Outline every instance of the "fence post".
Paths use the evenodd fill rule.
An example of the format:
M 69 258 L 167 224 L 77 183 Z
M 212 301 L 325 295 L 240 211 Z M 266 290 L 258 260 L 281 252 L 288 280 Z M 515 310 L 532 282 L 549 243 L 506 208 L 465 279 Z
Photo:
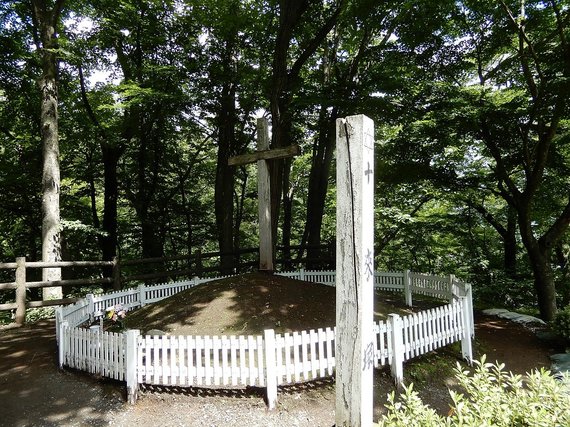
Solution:
M 95 310 L 94 303 L 94 295 L 92 294 L 86 294 L 86 297 L 85 297 L 88 304 L 89 315 L 90 323 L 93 323 L 94 319 L 94 314 Z
M 465 360 L 471 365 L 473 360 L 472 353 L 471 330 L 471 317 L 469 311 L 470 306 L 468 302 L 468 298 L 464 296 L 460 296 L 459 298 L 461 305 L 462 322 L 463 326 L 461 344 L 462 355 Z
M 140 307 L 142 307 L 146 305 L 146 286 L 143 284 L 139 285 L 138 287 L 139 301 Z
M 449 297 L 448 295 L 449 303 L 452 303 L 454 299 L 454 294 L 455 294 L 454 290 L 455 284 L 455 276 L 452 274 L 450 274 L 449 277 L 449 285 L 448 289 Z
M 391 355 L 391 373 L 397 387 L 401 387 L 403 383 L 403 373 L 404 349 L 402 332 L 403 326 L 402 318 L 396 314 L 388 314 L 388 320 L 391 325 L 391 340 L 392 344 Z
M 140 330 L 128 330 L 125 332 L 126 352 L 126 375 L 125 375 L 127 386 L 127 399 L 129 404 L 135 404 L 137 399 L 138 391 L 137 365 L 138 359 L 138 337 L 140 334 Z
M 58 355 L 59 369 L 63 369 L 64 360 L 67 349 L 66 350 L 67 341 L 65 332 L 68 328 L 69 325 L 67 320 L 62 320 L 59 324 L 58 331 L 57 336 L 58 334 Z
M 121 288 L 121 275 L 120 260 L 118 257 L 114 257 L 113 260 L 113 269 L 112 273 L 113 285 L 114 290 L 120 290 Z
M 300 268 L 299 273 L 299 280 L 304 281 L 305 279 L 305 270 L 304 268 Z
M 16 257 L 16 264 L 17 264 L 15 276 L 16 276 L 16 302 L 17 306 L 15 316 L 15 323 L 22 326 L 25 322 L 26 312 L 26 257 Z
M 269 411 L 275 409 L 277 401 L 277 377 L 275 355 L 276 351 L 275 338 L 275 333 L 273 329 L 264 330 L 265 354 L 266 378 L 266 390 L 268 407 Z
M 467 283 L 464 283 L 465 293 L 466 299 L 468 306 L 468 310 L 470 322 L 470 333 L 472 338 L 474 338 L 475 333 L 474 324 L 473 303 L 472 288 L 471 284 Z
M 55 308 L 55 322 L 56 326 L 55 330 L 56 336 L 56 342 L 59 347 L 60 339 L 60 332 L 59 328 L 63 320 L 62 306 Z
M 411 285 L 410 270 L 406 270 L 404 271 L 403 280 L 405 299 L 405 303 L 410 307 L 412 307 L 413 303 L 412 298 Z
M 203 275 L 203 268 L 202 261 L 201 250 L 199 249 L 195 251 L 196 267 L 196 275 L 200 277 Z

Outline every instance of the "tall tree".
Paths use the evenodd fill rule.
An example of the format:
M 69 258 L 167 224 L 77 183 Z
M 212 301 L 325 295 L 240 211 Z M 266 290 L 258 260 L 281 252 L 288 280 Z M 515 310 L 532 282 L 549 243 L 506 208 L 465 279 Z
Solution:
M 533 225 L 539 219 L 537 206 L 544 194 L 552 189 L 548 171 L 557 157 L 561 156 L 568 130 L 563 121 L 568 115 L 570 88 L 570 45 L 567 40 L 570 20 L 570 12 L 567 7 L 563 10 L 557 2 L 521 2 L 513 8 L 502 0 L 502 8 L 494 13 L 495 29 L 500 25 L 507 30 L 507 40 L 513 41 L 507 48 L 508 56 L 504 56 L 504 51 L 491 50 L 500 35 L 494 31 L 491 37 L 479 32 L 473 39 L 480 86 L 478 112 L 480 130 L 478 134 L 493 160 L 499 192 L 517 214 L 519 230 L 534 275 L 535 287 L 541 316 L 546 320 L 552 320 L 557 308 L 555 283 L 551 265 L 552 251 L 570 225 L 570 199 L 560 206 L 552 205 L 553 212 L 546 222 L 544 217 L 540 228 Z M 491 14 L 474 9 L 468 18 L 487 19 Z M 507 84 L 507 87 L 495 89 L 500 84 Z
M 279 4 L 279 16 L 273 55 L 269 97 L 272 125 L 272 133 L 271 148 L 278 148 L 290 145 L 293 141 L 294 96 L 299 90 L 302 80 L 301 72 L 308 61 L 315 53 L 335 24 L 345 5 L 345 0 L 330 3 L 323 14 L 322 3 L 307 0 L 296 2 L 281 0 Z M 281 197 L 287 198 L 290 178 L 291 159 L 273 162 L 271 170 L 271 210 L 273 217 L 273 225 L 274 243 L 276 240 Z M 290 236 L 291 222 L 285 222 L 282 227 L 284 236 Z M 325 16 L 314 25 L 314 14 Z M 284 238 L 283 245 L 288 248 L 291 242 Z M 289 200 L 284 200 L 284 206 L 293 206 Z M 287 212 L 283 217 L 292 218 L 291 212 Z M 293 49 L 293 45 L 298 45 L 300 49 Z
M 58 36 L 57 32 L 65 0 L 31 0 L 31 14 L 34 24 L 34 39 L 41 56 L 42 74 L 38 81 L 41 99 L 40 125 L 43 150 L 42 195 L 42 261 L 47 262 L 61 261 L 60 230 L 60 190 L 61 184 L 59 158 L 58 123 L 58 88 L 57 84 L 58 72 Z M 43 281 L 56 281 L 61 279 L 61 270 L 57 268 L 48 268 L 43 270 Z M 43 299 L 62 298 L 61 286 L 43 289 Z

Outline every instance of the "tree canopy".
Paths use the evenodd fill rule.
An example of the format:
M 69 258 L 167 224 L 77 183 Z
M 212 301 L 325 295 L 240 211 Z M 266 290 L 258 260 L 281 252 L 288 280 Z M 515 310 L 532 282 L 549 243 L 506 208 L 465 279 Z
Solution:
M 228 167 L 228 157 L 255 150 L 255 117 L 267 116 L 272 126 L 272 148 L 300 144 L 302 152 L 297 158 L 277 162 L 272 171 L 272 203 L 275 211 L 274 234 L 290 260 L 308 257 L 308 268 L 319 268 L 320 244 L 335 239 L 334 125 L 336 118 L 363 113 L 374 119 L 376 128 L 376 262 L 379 269 L 411 269 L 427 272 L 455 274 L 473 283 L 479 300 L 537 307 L 544 319 L 552 319 L 558 307 L 570 303 L 569 253 L 570 195 L 570 4 L 567 0 L 401 1 L 323 0 L 281 1 L 133 0 L 107 1 L 13 0 L 0 4 L 0 260 L 10 260 L 19 255 L 39 260 L 46 245 L 46 190 L 59 190 L 57 237 L 47 237 L 60 245 L 64 260 L 154 257 L 212 251 L 223 251 L 222 271 L 234 271 L 236 249 L 257 246 L 255 166 Z

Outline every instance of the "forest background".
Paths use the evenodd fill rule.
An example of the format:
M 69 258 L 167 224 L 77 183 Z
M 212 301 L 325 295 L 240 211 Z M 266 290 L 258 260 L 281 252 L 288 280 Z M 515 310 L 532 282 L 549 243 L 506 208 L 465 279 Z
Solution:
M 335 239 L 335 119 L 363 113 L 375 120 L 376 184 L 376 268 L 380 270 L 411 270 L 440 274 L 453 274 L 474 284 L 475 296 L 483 303 L 535 309 L 548 321 L 570 301 L 569 253 L 570 195 L 570 2 L 525 0 L 430 1 L 322 0 L 215 0 L 159 1 L 137 0 L 25 0 L 0 3 L 0 261 L 12 261 L 19 256 L 38 261 L 51 253 L 66 260 L 131 259 L 216 251 L 227 252 L 258 245 L 256 166 L 229 167 L 228 157 L 255 150 L 255 117 L 268 116 L 272 129 L 271 148 L 300 144 L 301 156 L 275 163 L 272 171 L 274 234 L 290 257 L 318 258 L 318 254 L 290 253 L 294 245 L 316 246 Z M 222 272 L 233 272 L 235 257 L 221 259 Z

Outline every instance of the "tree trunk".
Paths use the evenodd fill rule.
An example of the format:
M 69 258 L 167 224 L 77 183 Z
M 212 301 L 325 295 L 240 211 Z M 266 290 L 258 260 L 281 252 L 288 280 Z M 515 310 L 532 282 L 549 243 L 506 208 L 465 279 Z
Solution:
M 565 251 L 561 242 L 558 242 L 555 248 L 555 252 L 558 265 L 560 272 L 560 281 L 557 288 L 559 293 L 562 297 L 562 308 L 570 304 L 570 283 L 569 270 L 568 255 Z
M 518 215 L 519 219 L 519 226 L 521 234 L 521 238 L 527 250 L 530 265 L 533 272 L 534 279 L 534 283 L 540 314 L 543 320 L 548 321 L 552 321 L 557 311 L 556 292 L 553 273 L 550 262 L 551 251 L 549 247 L 542 242 L 536 239 L 533 233 L 531 223 L 530 216 L 525 209 L 519 209 Z
M 58 101 L 57 80 L 58 66 L 56 52 L 58 46 L 56 32 L 63 1 L 56 1 L 52 10 L 48 9 L 45 2 L 38 0 L 32 0 L 32 17 L 34 22 L 35 30 L 40 35 L 36 39 L 41 43 L 37 46 L 41 53 L 42 74 L 39 80 L 39 87 L 41 94 L 40 130 L 43 148 L 42 201 L 42 261 L 47 262 L 61 261 L 60 230 L 61 232 L 59 199 L 60 193 L 60 176 L 58 130 Z M 43 300 L 62 298 L 62 287 L 57 287 L 43 288 Z M 61 269 L 57 268 L 43 269 L 43 281 L 52 281 L 61 280 Z
M 329 175 L 333 157 L 335 141 L 335 132 L 336 108 L 329 117 L 325 107 L 322 107 L 320 122 L 320 129 L 317 141 L 316 146 L 313 150 L 313 154 L 311 168 L 309 176 L 305 232 L 307 244 L 308 244 L 307 255 L 309 260 L 307 268 L 317 268 L 321 267 L 320 262 L 310 261 L 321 258 L 321 250 L 319 247 L 321 240 L 322 219 L 324 215 L 324 210 L 328 185 Z
M 116 147 L 108 145 L 102 145 L 102 149 L 104 170 L 104 207 L 102 224 L 102 228 L 105 234 L 99 239 L 103 260 L 107 261 L 111 261 L 117 256 L 118 236 L 117 206 L 118 198 L 118 181 L 117 170 L 120 153 Z M 107 277 L 112 277 L 112 267 L 106 267 L 103 274 Z M 114 287 L 119 284 L 114 282 Z
M 106 261 L 112 261 L 117 256 L 118 236 L 117 230 L 118 226 L 117 216 L 118 188 L 118 163 L 124 149 L 122 145 L 111 142 L 113 137 L 101 124 L 92 108 L 88 98 L 82 69 L 79 65 L 78 70 L 80 81 L 82 99 L 87 113 L 98 132 L 100 141 L 100 147 L 102 154 L 104 173 L 104 201 L 102 230 L 104 233 L 98 240 L 102 253 L 102 259 Z M 96 203 L 96 195 L 93 174 L 91 174 L 90 187 L 93 221 L 95 228 L 100 228 L 99 220 Z M 113 274 L 113 267 L 103 267 L 103 273 L 104 277 L 111 277 Z M 131 126 L 126 126 L 128 130 L 123 132 L 123 137 L 130 138 L 130 130 Z M 116 290 L 120 285 L 116 280 L 112 283 Z
M 270 101 L 270 107 L 272 122 L 272 137 L 271 148 L 279 148 L 293 143 L 291 135 L 293 124 L 292 111 L 291 107 L 293 96 L 300 83 L 300 73 L 303 66 L 319 47 L 336 22 L 345 2 L 340 1 L 336 9 L 315 33 L 312 38 L 303 43 L 305 47 L 298 55 L 290 66 L 291 60 L 289 53 L 291 43 L 294 38 L 294 31 L 311 4 L 307 0 L 299 1 L 279 0 L 279 24 L 273 56 Z M 271 165 L 271 210 L 273 217 L 273 227 L 274 245 L 277 241 L 277 228 L 281 196 L 284 190 L 283 183 L 289 178 L 284 175 L 290 173 L 291 161 L 274 161 Z
M 221 275 L 233 274 L 235 266 L 233 253 L 234 245 L 233 226 L 234 202 L 233 198 L 234 184 L 234 168 L 228 165 L 228 160 L 234 150 L 235 142 L 235 133 L 236 113 L 235 96 L 236 92 L 235 85 L 231 82 L 226 82 L 223 87 L 220 102 L 220 109 L 218 117 L 218 146 L 215 188 L 215 211 L 219 249 L 222 253 L 221 260 Z
M 517 251 L 516 228 L 516 212 L 509 205 L 508 210 L 507 226 L 503 235 L 504 261 L 504 268 L 506 276 L 510 279 L 516 279 L 517 273 Z
M 283 217 L 282 230 L 283 258 L 283 263 L 282 268 L 285 270 L 292 270 L 292 264 L 291 244 L 292 224 L 293 200 L 293 188 L 289 189 L 290 185 L 290 165 L 285 167 L 283 181 L 283 188 L 288 190 L 283 192 Z M 287 163 L 291 162 L 289 159 Z

